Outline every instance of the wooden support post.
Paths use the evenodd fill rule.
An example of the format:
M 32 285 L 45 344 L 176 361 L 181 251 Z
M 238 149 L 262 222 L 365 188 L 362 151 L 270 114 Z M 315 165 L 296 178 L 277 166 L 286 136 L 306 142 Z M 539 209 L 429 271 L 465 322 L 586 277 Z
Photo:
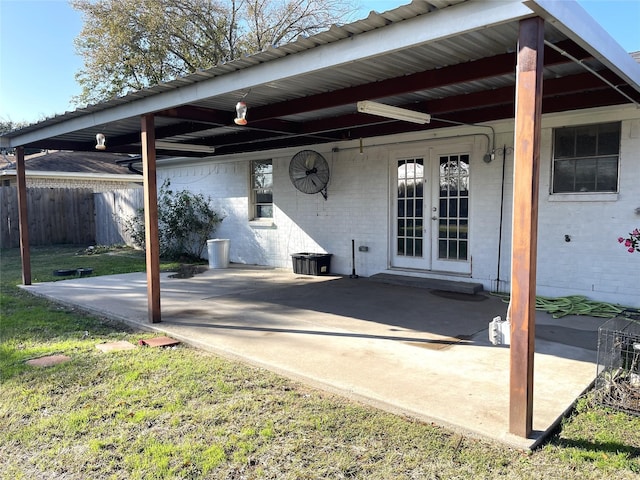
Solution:
M 511 295 L 510 400 L 509 432 L 525 438 L 531 436 L 533 419 L 533 391 L 535 336 L 535 312 L 539 173 L 544 33 L 544 21 L 537 17 L 520 21 L 516 81 L 515 114 L 513 217 L 512 240 Z
M 148 318 L 150 323 L 157 323 L 161 321 L 160 283 L 159 266 L 159 238 L 157 192 L 156 165 L 155 136 L 154 115 L 148 114 L 141 117 L 141 133 L 144 189 L 144 209 L 145 231 L 146 259 L 147 286 L 148 300 Z
M 15 151 L 16 163 L 17 191 L 20 244 L 20 248 L 22 267 L 22 279 L 23 285 L 31 285 L 31 270 L 28 223 L 27 195 L 25 169 L 24 147 L 17 147 Z

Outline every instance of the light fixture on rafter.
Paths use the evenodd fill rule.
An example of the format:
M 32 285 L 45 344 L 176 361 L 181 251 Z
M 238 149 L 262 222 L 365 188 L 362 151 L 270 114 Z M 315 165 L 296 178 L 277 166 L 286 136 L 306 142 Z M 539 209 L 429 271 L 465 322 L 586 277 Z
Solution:
M 236 105 L 236 117 L 233 121 L 238 125 L 247 125 L 246 115 L 247 113 L 247 106 L 245 102 L 243 101 L 239 101 Z
M 425 124 L 430 123 L 431 118 L 430 114 L 423 113 L 379 103 L 370 101 L 360 101 L 356 103 L 358 112 L 374 115 L 420 124 Z
M 213 154 L 215 151 L 215 147 L 206 145 L 194 144 L 178 143 L 163 141 L 155 141 L 155 148 L 160 150 L 181 151 L 185 151 L 197 153 L 209 153 Z
M 100 150 L 106 150 L 106 144 L 105 146 L 106 139 L 105 135 L 101 133 L 97 133 L 99 134 L 96 134 L 96 144 L 95 149 Z

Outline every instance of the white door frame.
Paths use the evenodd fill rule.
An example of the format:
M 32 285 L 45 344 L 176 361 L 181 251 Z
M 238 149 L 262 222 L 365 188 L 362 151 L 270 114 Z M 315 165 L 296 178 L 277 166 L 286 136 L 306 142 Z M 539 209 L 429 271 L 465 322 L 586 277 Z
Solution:
M 430 159 L 428 147 L 407 150 L 400 150 L 392 152 L 389 164 L 390 168 L 390 237 L 389 241 L 390 265 L 394 268 L 425 270 L 431 270 L 431 250 L 429 212 L 431 199 L 430 190 Z M 400 174 L 408 178 L 399 178 Z
M 390 191 L 389 200 L 390 204 L 389 255 L 389 264 L 391 268 L 467 275 L 471 274 L 473 239 L 471 235 L 472 213 L 472 176 L 473 166 L 482 158 L 486 144 L 476 134 L 461 138 L 437 140 L 408 148 L 399 148 L 390 151 L 389 167 Z M 466 228 L 467 253 L 465 260 L 439 258 L 440 204 L 440 157 L 450 155 L 464 155 L 469 154 L 468 201 L 468 216 Z M 402 160 L 413 160 L 422 158 L 424 167 L 422 217 L 422 256 L 411 255 L 398 255 L 398 242 L 400 226 L 398 220 L 398 162 Z
M 463 274 L 471 274 L 471 238 L 469 234 L 471 218 L 470 196 L 471 165 L 474 155 L 472 142 L 461 144 L 454 144 L 440 148 L 431 149 L 432 203 L 432 215 L 430 219 L 432 226 L 432 269 L 436 271 Z M 453 183 L 465 183 L 463 188 L 444 189 L 440 188 L 441 181 L 445 184 L 449 182 L 445 166 L 449 160 L 459 161 L 458 165 L 466 164 L 466 169 L 455 169 L 454 176 L 463 178 L 455 178 Z M 460 195 L 460 190 L 465 191 L 467 195 Z M 441 169 L 441 158 L 444 163 Z

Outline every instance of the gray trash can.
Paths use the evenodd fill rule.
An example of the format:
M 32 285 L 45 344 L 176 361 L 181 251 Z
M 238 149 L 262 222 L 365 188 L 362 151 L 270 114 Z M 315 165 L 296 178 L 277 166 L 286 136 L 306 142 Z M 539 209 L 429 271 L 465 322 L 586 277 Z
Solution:
M 207 241 L 208 256 L 209 268 L 214 269 L 228 268 L 229 264 L 229 249 L 230 239 L 211 239 Z

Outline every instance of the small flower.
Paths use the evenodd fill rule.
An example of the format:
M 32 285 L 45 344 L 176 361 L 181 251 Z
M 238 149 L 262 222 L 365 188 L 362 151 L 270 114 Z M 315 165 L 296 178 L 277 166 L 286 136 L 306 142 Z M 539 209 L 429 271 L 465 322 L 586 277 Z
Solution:
M 618 243 L 623 244 L 629 253 L 640 252 L 640 228 L 635 228 L 629 235 L 627 238 L 623 237 L 618 237 Z

